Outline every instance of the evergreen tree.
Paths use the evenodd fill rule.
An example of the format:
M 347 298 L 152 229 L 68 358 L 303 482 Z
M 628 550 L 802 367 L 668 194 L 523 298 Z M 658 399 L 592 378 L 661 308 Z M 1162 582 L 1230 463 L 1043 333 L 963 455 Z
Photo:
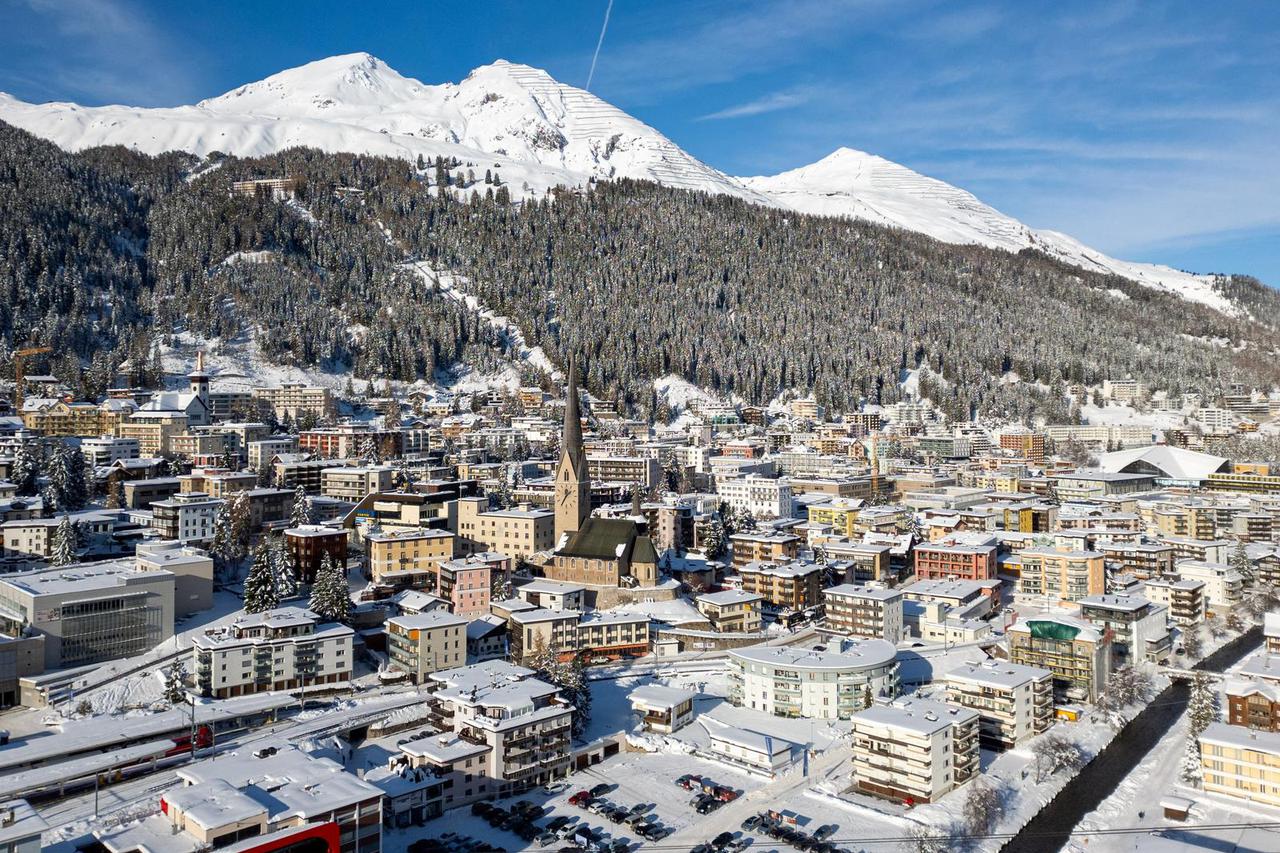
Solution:
M 209 550 L 210 556 L 214 560 L 216 573 L 222 578 L 230 578 L 231 570 L 239 562 L 238 548 L 233 532 L 231 503 L 223 501 L 218 508 L 214 519 L 213 536 Z
M 332 559 L 330 555 L 325 554 L 311 591 L 309 608 L 326 621 L 345 622 L 349 620 L 351 602 L 348 586 L 340 568 Z
M 1184 783 L 1198 786 L 1201 780 L 1201 770 L 1199 738 L 1211 723 L 1218 719 L 1218 701 L 1211 677 L 1206 672 L 1197 671 L 1191 682 L 1187 710 L 1188 729 L 1186 746 L 1180 771 L 1180 777 Z
M 1254 578 L 1254 565 L 1248 554 L 1244 540 L 1240 538 L 1237 542 L 1230 559 L 1230 564 L 1240 575 L 1246 585 L 1252 585 Z
M 238 562 L 248 555 L 253 533 L 252 517 L 247 494 L 241 491 L 236 493 L 230 504 L 231 554 L 233 561 Z
M 43 455 L 41 451 L 41 444 L 37 441 L 25 441 L 20 444 L 18 448 L 11 477 L 17 488 L 17 494 L 23 496 L 35 496 L 39 490 L 39 477 L 42 473 L 43 463 Z
M 369 465 L 376 465 L 381 463 L 381 455 L 376 442 L 372 436 L 366 436 L 361 442 L 359 449 L 359 456 L 362 461 Z
M 77 562 L 78 534 L 75 526 L 68 515 L 64 514 L 53 534 L 52 543 L 51 564 L 56 567 L 71 565 Z
M 304 486 L 300 483 L 295 487 L 290 519 L 291 527 L 301 527 L 312 523 L 310 507 L 310 501 Z
M 123 480 L 117 476 L 108 477 L 105 507 L 111 509 L 122 509 L 126 507 L 126 501 Z
M 719 517 L 714 517 L 704 524 L 701 542 L 702 548 L 708 559 L 717 560 L 724 555 L 727 545 L 727 540 L 723 523 Z
M 57 504 L 60 508 L 73 510 L 83 508 L 87 502 L 88 496 L 83 455 L 64 442 L 60 442 L 55 449 L 50 460 L 48 473 L 49 484 L 56 498 Z
M 293 564 L 283 545 L 282 537 L 272 537 L 269 547 L 272 570 L 272 575 L 276 591 L 276 601 L 283 601 L 293 597 L 297 593 L 298 583 Z
M 258 613 L 276 608 L 279 604 L 278 590 L 275 573 L 275 563 L 270 545 L 264 537 L 255 549 L 253 562 L 244 581 L 244 609 L 249 613 Z
M 187 699 L 186 684 L 187 672 L 184 664 L 180 657 L 165 670 L 164 695 L 169 704 L 174 706 L 186 703 Z

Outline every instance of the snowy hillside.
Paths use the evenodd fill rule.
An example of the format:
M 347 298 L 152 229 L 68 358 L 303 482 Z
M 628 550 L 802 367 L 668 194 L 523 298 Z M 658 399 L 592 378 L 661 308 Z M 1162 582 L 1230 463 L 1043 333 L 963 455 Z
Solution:
M 29 104 L 0 93 L 0 118 L 70 150 L 117 143 L 153 154 L 171 150 L 257 156 L 300 145 L 407 158 L 446 156 L 481 169 L 495 168 L 514 194 L 540 193 L 556 185 L 580 186 L 589 180 L 625 177 L 654 180 L 673 187 L 720 193 L 813 214 L 856 217 L 919 232 L 949 243 L 974 243 L 1016 252 L 1031 246 L 1087 270 L 1110 272 L 1232 313 L 1233 305 L 1213 289 L 1212 280 L 1160 266 L 1118 261 L 1053 231 L 1036 231 L 980 202 L 972 194 L 873 155 L 842 148 L 817 163 L 770 177 L 732 178 L 697 160 L 654 129 L 587 92 L 558 82 L 541 70 L 500 60 L 474 70 L 463 82 L 429 85 L 404 76 L 367 53 L 335 56 L 290 69 L 191 106 L 150 110 L 123 106 L 85 107 L 67 103 Z
M 1169 291 L 1220 310 L 1234 311 L 1229 301 L 1213 289 L 1211 276 L 1197 276 L 1162 266 L 1121 261 L 1090 248 L 1062 233 L 1033 229 L 985 204 L 968 192 L 872 154 L 843 147 L 816 163 L 772 176 L 744 178 L 742 183 L 797 211 L 819 215 L 848 216 L 922 233 L 947 243 L 976 244 L 1017 252 L 1032 247 L 1063 261 L 1096 272 L 1116 274 L 1153 288 Z

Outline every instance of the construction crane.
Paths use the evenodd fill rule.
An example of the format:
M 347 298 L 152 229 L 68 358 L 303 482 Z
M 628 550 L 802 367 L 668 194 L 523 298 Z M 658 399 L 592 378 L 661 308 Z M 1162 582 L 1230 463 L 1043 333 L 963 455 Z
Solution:
M 53 351 L 50 346 L 46 346 L 25 348 L 16 351 L 13 356 L 15 371 L 15 406 L 20 415 L 24 399 L 24 380 L 25 376 L 24 361 L 28 357 Z

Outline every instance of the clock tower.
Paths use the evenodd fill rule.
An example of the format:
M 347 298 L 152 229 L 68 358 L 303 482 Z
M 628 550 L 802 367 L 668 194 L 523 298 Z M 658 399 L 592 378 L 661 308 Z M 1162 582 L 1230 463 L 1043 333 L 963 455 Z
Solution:
M 577 363 L 570 357 L 568 385 L 561 442 L 560 458 L 555 475 L 554 505 L 555 515 L 555 534 L 558 543 L 565 533 L 572 535 L 577 532 L 590 514 L 590 482 L 583 445 L 578 384 Z

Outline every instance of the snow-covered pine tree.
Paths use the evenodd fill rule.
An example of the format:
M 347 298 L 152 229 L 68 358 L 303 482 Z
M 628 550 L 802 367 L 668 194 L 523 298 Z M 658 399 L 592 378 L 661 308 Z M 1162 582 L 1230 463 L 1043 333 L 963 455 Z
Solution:
M 271 547 L 264 537 L 259 543 L 254 553 L 254 559 L 244 582 L 244 602 L 246 613 L 258 613 L 273 609 L 279 604 Z
M 15 459 L 11 478 L 17 487 L 17 494 L 23 496 L 33 496 L 39 492 L 39 480 L 43 467 L 43 456 L 40 443 L 36 441 L 25 441 L 18 448 Z
M 52 549 L 50 560 L 53 566 L 58 567 L 70 565 L 77 562 L 77 554 L 76 554 L 78 535 L 69 515 L 64 514 L 53 534 Z
M 299 483 L 294 490 L 293 503 L 291 511 L 290 521 L 291 527 L 300 527 L 311 523 L 310 500 L 303 485 Z
M 293 597 L 297 593 L 298 583 L 292 560 L 284 547 L 282 537 L 272 537 L 269 547 L 277 600 L 283 601 Z
M 165 699 L 172 705 L 184 704 L 187 698 L 186 687 L 187 670 L 180 657 L 172 663 L 165 671 L 164 692 Z
M 361 442 L 359 449 L 359 456 L 361 460 L 370 465 L 376 465 L 381 463 L 381 455 L 376 442 L 372 436 L 366 436 Z
M 1198 785 L 1201 777 L 1199 750 L 1199 738 L 1208 727 L 1218 719 L 1218 697 L 1212 679 L 1207 673 L 1199 671 L 1192 678 L 1186 714 L 1188 722 L 1187 741 L 1180 773 L 1181 780 L 1188 784 Z
M 312 588 L 309 608 L 326 621 L 345 622 L 349 619 L 351 602 L 348 588 L 340 568 L 327 553 L 323 559 Z
M 241 560 L 248 554 L 253 532 L 252 525 L 252 518 L 247 495 L 243 490 L 236 493 L 231 502 L 230 511 L 231 541 L 233 548 L 232 553 L 235 561 Z
M 1252 585 L 1254 578 L 1254 565 L 1247 552 L 1245 543 L 1241 538 L 1236 544 L 1229 561 L 1230 566 L 1238 572 L 1246 585 Z
M 106 507 L 112 509 L 120 509 L 125 508 L 126 502 L 123 483 L 122 479 L 118 477 L 110 477 L 107 484 Z

